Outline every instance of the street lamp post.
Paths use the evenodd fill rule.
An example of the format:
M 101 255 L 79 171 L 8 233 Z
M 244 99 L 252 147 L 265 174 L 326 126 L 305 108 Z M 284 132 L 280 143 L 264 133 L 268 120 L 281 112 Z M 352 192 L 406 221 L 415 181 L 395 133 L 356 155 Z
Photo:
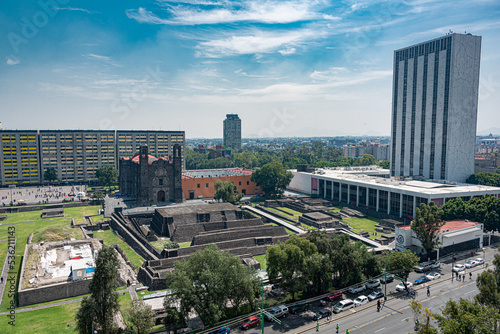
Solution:
M 384 297 L 384 301 L 388 300 L 387 299 L 387 251 L 386 249 L 385 256 L 385 261 L 384 278 L 385 288 Z

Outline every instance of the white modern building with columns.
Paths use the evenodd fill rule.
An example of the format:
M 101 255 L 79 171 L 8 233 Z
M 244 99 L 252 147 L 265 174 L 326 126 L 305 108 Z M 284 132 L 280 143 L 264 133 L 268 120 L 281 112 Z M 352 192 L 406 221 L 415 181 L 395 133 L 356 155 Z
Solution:
M 412 220 L 416 213 L 416 208 L 422 203 L 428 204 L 431 200 L 438 206 L 444 205 L 447 200 L 460 197 L 465 200 L 475 197 L 480 197 L 488 194 L 500 198 L 500 188 L 478 185 L 474 185 L 445 181 L 418 181 L 420 180 L 390 178 L 389 171 L 376 166 L 366 167 L 341 167 L 317 169 L 313 171 L 291 170 L 294 175 L 288 189 L 313 196 L 317 196 L 340 203 L 347 203 L 359 207 L 373 210 L 397 217 Z

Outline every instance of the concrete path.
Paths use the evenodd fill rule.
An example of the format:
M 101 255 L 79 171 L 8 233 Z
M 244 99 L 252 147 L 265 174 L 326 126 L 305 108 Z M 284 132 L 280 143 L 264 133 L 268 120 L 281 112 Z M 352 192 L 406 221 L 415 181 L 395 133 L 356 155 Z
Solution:
M 287 222 L 262 211 L 255 208 L 251 206 L 244 205 L 240 208 L 248 210 L 266 218 L 273 221 L 274 222 L 295 232 L 299 234 L 303 234 L 307 232 L 300 228 L 299 228 L 294 225 Z
M 342 229 L 337 229 L 338 231 L 339 230 L 343 233 L 347 234 L 352 237 L 358 240 L 368 244 L 373 247 L 374 247 L 376 251 L 388 250 L 392 249 L 389 247 L 376 242 L 375 241 L 365 237 L 359 235 L 348 230 L 347 229 L 341 228 Z M 332 231 L 336 230 L 336 229 L 327 229 L 327 231 Z

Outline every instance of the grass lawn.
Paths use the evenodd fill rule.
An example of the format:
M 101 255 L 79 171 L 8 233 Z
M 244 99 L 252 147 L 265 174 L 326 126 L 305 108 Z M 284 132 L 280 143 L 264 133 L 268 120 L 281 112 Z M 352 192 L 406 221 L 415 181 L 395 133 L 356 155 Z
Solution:
M 76 217 L 89 216 L 98 215 L 98 213 L 99 209 L 103 209 L 101 205 L 96 205 L 92 206 L 88 206 L 78 207 L 66 208 L 64 209 L 65 215 L 65 217 Z
M 159 240 L 156 241 L 152 242 L 149 243 L 152 245 L 152 246 L 161 251 L 162 249 L 163 251 L 164 247 L 165 243 L 163 241 Z
M 108 230 L 104 231 L 98 231 L 94 232 L 94 238 L 103 239 L 105 245 L 118 244 L 134 267 L 139 268 L 143 264 L 144 260 L 141 256 L 136 253 L 130 246 L 114 234 L 112 230 Z
M 330 211 L 337 212 L 341 210 L 343 208 L 340 206 L 332 206 L 330 210 Z
M 352 227 L 353 227 L 353 232 L 357 233 L 361 231 L 362 230 L 370 233 L 374 233 L 375 231 L 375 224 L 379 224 L 380 220 L 376 218 L 368 217 L 366 218 L 353 218 L 343 219 L 343 222 L 347 224 Z M 370 236 L 370 240 L 371 239 L 377 238 L 374 236 Z
M 7 220 L 3 221 L 3 224 L 10 224 L 22 222 L 28 222 L 42 220 L 41 216 L 42 212 L 42 210 L 35 210 L 37 211 L 33 211 L 14 213 L 6 213 L 4 214 L 8 217 Z M 42 219 L 46 221 L 51 219 Z
M 307 231 L 308 230 L 316 230 L 316 228 L 308 225 L 304 223 L 301 223 L 302 230 L 303 229 Z
M 183 243 L 179 243 L 179 246 L 180 248 L 189 247 L 191 246 L 191 242 L 181 242 Z
M 19 334 L 26 333 L 42 333 L 46 334 L 75 333 L 75 324 L 76 326 L 75 316 L 80 306 L 80 302 L 76 302 L 68 304 L 42 309 L 32 311 L 17 313 L 16 316 L 15 326 L 12 326 L 7 323 L 7 317 L 3 316 L 3 321 L 0 322 L 0 333 L 15 333 Z
M 279 209 L 287 212 L 293 214 L 293 217 L 296 219 L 302 215 L 302 213 L 286 207 L 279 207 Z
M 254 256 L 255 259 L 260 263 L 261 267 L 262 270 L 266 270 L 267 269 L 267 265 L 265 255 L 261 255 L 257 256 Z

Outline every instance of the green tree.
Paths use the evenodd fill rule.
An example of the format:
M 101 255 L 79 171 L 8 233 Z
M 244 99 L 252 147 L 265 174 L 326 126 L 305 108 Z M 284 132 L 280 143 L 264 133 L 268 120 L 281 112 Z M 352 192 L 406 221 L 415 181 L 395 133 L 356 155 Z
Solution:
M 100 184 L 103 186 L 107 187 L 112 186 L 118 184 L 118 172 L 116 168 L 112 166 L 104 166 L 106 167 L 102 167 L 96 172 L 96 176 L 98 179 Z
M 416 210 L 416 217 L 411 224 L 411 228 L 415 233 L 418 239 L 421 243 L 424 250 L 428 254 L 441 245 L 440 243 L 438 235 L 440 228 L 444 223 L 439 219 L 443 211 L 437 207 L 434 202 L 430 202 L 427 206 L 424 202 Z
M 282 164 L 278 162 L 272 162 L 255 171 L 251 176 L 251 180 L 261 187 L 265 195 L 272 196 L 281 196 L 286 188 L 292 180 L 293 176 L 291 172 L 286 170 Z
M 431 320 L 434 320 L 435 316 L 428 308 L 423 308 L 422 303 L 414 299 L 410 300 L 410 306 L 414 314 L 415 323 L 418 319 L 419 327 L 416 333 L 423 334 L 438 334 L 438 330 L 432 327 Z
M 406 250 L 402 252 L 389 252 L 387 255 L 387 270 L 392 272 L 401 273 L 402 278 L 406 281 L 408 280 L 408 276 L 410 272 L 412 272 L 414 267 L 419 263 L 419 257 L 410 250 Z M 382 260 L 386 260 L 383 257 Z
M 94 328 L 97 328 L 95 309 L 94 300 L 89 296 L 83 298 L 78 311 L 75 318 L 76 322 L 76 330 L 81 334 L 94 334 Z
M 471 301 L 466 299 L 460 298 L 459 302 L 451 300 L 447 301 L 445 306 L 442 310 L 442 315 L 438 314 L 434 314 L 438 324 L 438 326 L 442 334 L 468 334 L 472 333 L 483 334 L 491 334 L 499 332 L 500 315 L 496 309 L 480 304 L 476 301 Z
M 98 190 L 93 193 L 92 198 L 94 198 L 98 200 L 102 200 L 105 196 L 102 192 Z
M 226 252 L 219 251 L 216 245 L 212 244 L 203 249 L 198 251 L 191 255 L 187 261 L 175 261 L 175 271 L 167 273 L 166 279 L 168 287 L 177 293 L 166 297 L 166 305 L 172 305 L 180 299 L 180 313 L 184 318 L 192 311 L 199 315 L 206 327 L 210 326 L 227 317 L 232 312 L 241 313 L 243 305 L 248 305 L 251 309 L 255 309 L 255 297 L 259 290 L 259 282 L 254 270 L 243 265 L 238 257 Z
M 53 168 L 47 168 L 44 172 L 44 180 L 50 182 L 56 181 L 57 179 L 57 171 Z
M 147 334 L 154 325 L 155 323 L 155 314 L 150 305 L 145 304 L 142 299 L 135 299 L 131 301 L 131 308 L 127 311 L 128 321 L 132 329 L 138 334 Z
M 222 182 L 221 180 L 217 180 L 214 185 L 216 192 L 213 198 L 218 201 L 227 202 L 234 204 L 240 200 L 244 196 L 238 193 L 237 187 L 233 183 L 228 181 Z
M 166 311 L 166 316 L 163 321 L 168 333 L 172 332 L 176 334 L 178 330 L 184 326 L 184 323 L 182 318 L 177 310 L 177 309 L 171 307 L 169 302 L 168 302 L 166 298 L 164 302 L 164 307 Z
M 390 160 L 382 160 L 384 161 L 380 161 L 378 164 L 381 168 L 386 169 L 390 169 Z
M 118 270 L 120 266 L 116 250 L 109 246 L 104 246 L 98 253 L 96 261 L 96 267 L 95 272 L 89 287 L 90 297 L 94 308 L 95 316 L 94 321 L 99 329 L 104 333 L 113 333 L 116 329 L 113 320 L 113 316 L 119 311 L 120 307 L 118 300 L 118 296 L 115 292 L 118 286 L 118 279 L 119 275 Z
M 292 298 L 295 299 L 296 293 L 304 291 L 310 279 L 311 274 L 309 264 L 311 258 L 317 251 L 316 246 L 307 239 L 293 234 L 285 243 L 280 242 L 276 245 L 268 247 L 266 254 L 267 272 L 270 281 L 275 281 L 279 278 L 283 288 L 288 289 L 292 294 Z
M 364 166 L 377 165 L 377 162 L 373 156 L 368 154 L 363 154 L 362 158 L 356 159 L 354 160 L 353 165 L 356 166 Z

